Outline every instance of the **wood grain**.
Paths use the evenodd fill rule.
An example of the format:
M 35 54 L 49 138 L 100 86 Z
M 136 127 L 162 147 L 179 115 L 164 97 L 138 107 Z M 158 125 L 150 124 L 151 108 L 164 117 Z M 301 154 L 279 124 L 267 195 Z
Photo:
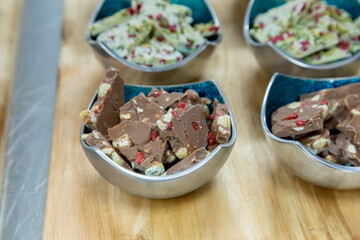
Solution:
M 9 125 L 9 120 L 12 92 L 17 50 L 17 41 L 19 33 L 19 16 L 21 16 L 21 0 L 14 0 L 10 1 L 2 1 L 0 5 L 0 55 L 0 193 L 1 191 L 5 159 L 7 141 L 7 137 Z
M 244 41 L 242 34 L 242 22 L 247 2 L 241 0 L 211 1 L 222 23 L 224 36 L 223 41 L 204 70 L 203 79 L 216 78 L 223 89 L 233 109 L 238 129 L 238 139 L 235 147 L 227 162 L 218 174 L 207 184 L 198 190 L 185 196 L 168 200 L 150 200 L 132 196 L 108 184 L 94 169 L 90 164 L 82 150 L 79 141 L 80 121 L 78 117 L 79 112 L 85 108 L 104 75 L 104 70 L 96 60 L 90 48 L 86 45 L 84 34 L 88 20 L 97 2 L 96 0 L 66 0 L 56 110 L 43 238 L 48 239 L 327 239 L 360 239 L 360 191 L 335 191 L 319 188 L 300 180 L 278 163 L 263 133 L 260 122 L 260 111 L 262 99 L 268 82 L 271 76 L 260 68 Z

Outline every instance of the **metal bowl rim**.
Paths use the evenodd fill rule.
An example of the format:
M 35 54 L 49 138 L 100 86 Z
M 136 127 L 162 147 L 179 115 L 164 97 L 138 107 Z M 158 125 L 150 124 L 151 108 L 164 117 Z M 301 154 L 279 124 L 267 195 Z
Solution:
M 281 50 L 272 43 L 271 42 L 261 43 L 254 41 L 250 35 L 249 31 L 250 29 L 250 16 L 253 5 L 256 0 L 250 0 L 246 12 L 243 27 L 243 31 L 244 37 L 247 43 L 253 46 L 258 47 L 266 47 L 271 49 L 283 58 L 292 63 L 298 66 L 309 69 L 316 70 L 328 70 L 341 67 L 349 64 L 357 60 L 360 56 L 360 51 L 359 51 L 351 56 L 342 60 L 336 61 L 332 63 L 318 65 L 310 64 L 304 62 L 299 59 L 292 57 Z M 360 2 L 359 7 L 360 9 Z
M 210 41 L 205 38 L 205 42 L 189 55 L 174 64 L 167 66 L 158 68 L 150 67 L 142 65 L 129 62 L 125 59 L 120 57 L 113 52 L 109 47 L 102 42 L 97 41 L 92 39 L 89 30 L 90 26 L 94 23 L 95 19 L 99 12 L 103 4 L 107 0 L 100 0 L 97 5 L 89 21 L 86 32 L 86 39 L 89 45 L 94 45 L 98 46 L 108 54 L 112 58 L 124 65 L 135 70 L 143 72 L 155 73 L 162 72 L 166 72 L 175 69 L 184 65 L 189 62 L 195 58 L 209 46 L 209 45 L 214 46 L 218 45 L 222 39 L 222 30 L 220 22 L 212 6 L 208 0 L 203 0 L 209 10 L 215 25 L 219 26 L 220 31 L 217 36 L 216 40 Z
M 87 145 L 81 136 L 84 132 L 85 126 L 83 122 L 81 126 L 80 137 L 80 142 L 83 148 L 87 149 L 96 153 L 100 157 L 108 164 L 115 168 L 119 173 L 128 175 L 133 178 L 141 181 L 150 182 L 167 182 L 172 181 L 179 178 L 185 177 L 191 173 L 195 172 L 200 168 L 212 160 L 215 155 L 223 148 L 228 148 L 232 147 L 235 143 L 237 138 L 237 133 L 235 121 L 231 108 L 223 92 L 217 82 L 213 79 L 209 80 L 193 83 L 184 84 L 168 85 L 146 85 L 126 84 L 124 85 L 137 87 L 141 88 L 148 87 L 162 88 L 163 87 L 171 88 L 175 88 L 181 86 L 190 86 L 195 84 L 209 82 L 213 83 L 216 87 L 228 108 L 231 121 L 231 136 L 230 141 L 224 144 L 221 144 L 214 149 L 205 159 L 191 167 L 181 172 L 166 176 L 148 176 L 133 172 L 122 167 L 118 165 L 109 158 L 102 152 L 98 148 Z M 98 91 L 96 91 L 89 104 L 87 109 L 90 109 L 94 102 L 97 96 Z

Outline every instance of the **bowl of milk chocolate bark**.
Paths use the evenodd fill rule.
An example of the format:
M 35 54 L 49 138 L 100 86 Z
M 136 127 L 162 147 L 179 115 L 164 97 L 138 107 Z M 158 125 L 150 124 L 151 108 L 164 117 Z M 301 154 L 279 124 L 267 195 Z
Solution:
M 270 82 L 263 101 L 261 116 L 262 126 L 268 138 L 272 143 L 279 159 L 299 177 L 316 185 L 328 188 L 339 189 L 355 189 L 360 188 L 360 77 L 321 79 L 307 79 L 285 75 L 275 74 Z
M 87 109 L 79 113 L 83 123 L 81 130 L 81 144 L 89 160 L 96 170 L 109 182 L 119 188 L 129 193 L 148 198 L 170 198 L 186 194 L 200 187 L 210 180 L 220 169 L 227 159 L 234 145 L 236 138 L 236 127 L 230 107 L 224 95 L 215 80 L 180 85 L 156 86 L 125 85 L 118 70 L 114 68 L 109 68 L 103 81 L 94 95 Z

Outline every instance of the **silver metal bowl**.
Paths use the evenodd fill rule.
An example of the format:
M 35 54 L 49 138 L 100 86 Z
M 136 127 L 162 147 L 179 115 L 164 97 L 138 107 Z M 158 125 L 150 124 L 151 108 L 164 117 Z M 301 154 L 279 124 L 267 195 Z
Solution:
M 264 43 L 260 43 L 253 39 L 250 34 L 251 25 L 253 20 L 258 14 L 278 5 L 280 1 L 276 0 L 259 1 L 261 0 L 250 0 L 247 9 L 243 25 L 243 32 L 245 40 L 246 40 L 260 65 L 267 71 L 271 73 L 279 72 L 281 73 L 307 77 L 338 77 L 354 75 L 359 70 L 360 60 L 360 52 L 359 52 L 348 58 L 331 63 L 320 65 L 314 65 L 306 63 L 299 59 L 294 58 L 288 55 L 270 42 Z M 360 13 L 360 4 L 358 0 L 333 0 L 332 3 L 347 10 L 354 15 Z
M 340 86 L 351 83 L 360 82 L 360 77 L 321 79 L 306 79 L 275 73 L 270 82 L 266 91 L 262 105 L 261 114 L 261 121 L 264 132 L 271 143 L 278 159 L 283 163 L 297 176 L 315 185 L 327 188 L 348 190 L 360 188 L 360 167 L 343 166 L 329 162 L 313 154 L 309 151 L 299 141 L 283 139 L 272 134 L 271 130 L 271 115 L 276 109 L 289 103 L 299 100 L 300 95 L 320 90 L 326 88 L 331 88 Z
M 125 100 L 127 101 L 141 92 L 148 93 L 152 87 L 163 88 L 167 91 L 184 91 L 188 89 L 193 89 L 199 92 L 199 95 L 212 99 L 216 98 L 228 106 L 232 126 L 230 139 L 228 143 L 220 145 L 214 150 L 203 160 L 197 164 L 186 170 L 169 176 L 147 176 L 129 171 L 117 165 L 97 148 L 88 146 L 80 137 L 81 144 L 89 160 L 96 170 L 109 182 L 115 186 L 129 193 L 143 197 L 157 199 L 170 198 L 180 196 L 188 193 L 200 187 L 209 181 L 220 169 L 226 161 L 231 152 L 237 137 L 234 116 L 228 103 L 222 91 L 214 79 L 207 81 L 190 84 L 163 86 L 147 86 L 125 85 Z M 89 132 L 86 126 L 82 124 L 80 136 L 85 133 Z M 97 91 L 93 97 L 88 107 L 89 110 L 97 98 Z
M 148 83 L 159 84 L 159 79 L 164 79 L 171 84 L 178 83 L 188 82 L 196 80 L 201 74 L 208 60 L 216 46 L 221 42 L 222 36 L 220 23 L 210 3 L 206 0 L 200 0 L 196 1 L 188 0 L 177 0 L 176 4 L 183 4 L 191 8 L 193 12 L 195 22 L 208 22 L 212 20 L 219 28 L 219 32 L 216 36 L 208 38 L 203 45 L 199 46 L 195 51 L 175 64 L 159 68 L 150 67 L 128 62 L 127 60 L 120 57 L 116 54 L 102 42 L 97 42 L 90 34 L 88 29 L 86 34 L 86 38 L 89 44 L 95 52 L 95 55 L 100 62 L 107 68 L 111 66 L 115 67 L 119 69 L 123 78 L 126 79 L 131 79 L 131 83 L 143 84 L 144 80 Z M 116 7 L 130 5 L 130 0 L 100 0 L 88 24 L 88 28 L 96 21 L 101 18 L 111 15 L 114 11 L 118 11 L 122 9 Z

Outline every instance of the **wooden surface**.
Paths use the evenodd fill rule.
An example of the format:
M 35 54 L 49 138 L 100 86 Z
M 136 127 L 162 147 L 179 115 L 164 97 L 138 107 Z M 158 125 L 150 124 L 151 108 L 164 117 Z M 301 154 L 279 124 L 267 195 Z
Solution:
M 149 200 L 130 195 L 110 185 L 96 172 L 87 159 L 79 143 L 80 121 L 78 115 L 81 110 L 85 108 L 94 92 L 103 78 L 105 71 L 96 60 L 85 41 L 85 31 L 88 20 L 97 2 L 96 0 L 65 0 L 64 22 L 53 141 L 43 237 L 47 239 L 353 239 L 360 239 L 360 191 L 335 191 L 318 188 L 297 178 L 277 162 L 265 138 L 260 122 L 260 107 L 266 87 L 271 75 L 261 70 L 245 43 L 242 34 L 242 23 L 247 1 L 241 0 L 211 1 L 221 21 L 224 37 L 222 42 L 204 70 L 203 79 L 216 78 L 223 89 L 233 109 L 238 129 L 238 138 L 233 151 L 223 168 L 210 182 L 195 192 L 175 199 L 165 200 Z
M 0 193 L 1 191 L 6 150 L 7 138 L 7 134 L 9 130 L 9 119 L 11 102 L 11 98 L 13 86 L 14 72 L 16 62 L 17 46 L 17 41 L 19 33 L 19 24 L 21 13 L 21 0 L 14 0 L 10 1 L 2 1 L 0 5 L 0 55 Z

